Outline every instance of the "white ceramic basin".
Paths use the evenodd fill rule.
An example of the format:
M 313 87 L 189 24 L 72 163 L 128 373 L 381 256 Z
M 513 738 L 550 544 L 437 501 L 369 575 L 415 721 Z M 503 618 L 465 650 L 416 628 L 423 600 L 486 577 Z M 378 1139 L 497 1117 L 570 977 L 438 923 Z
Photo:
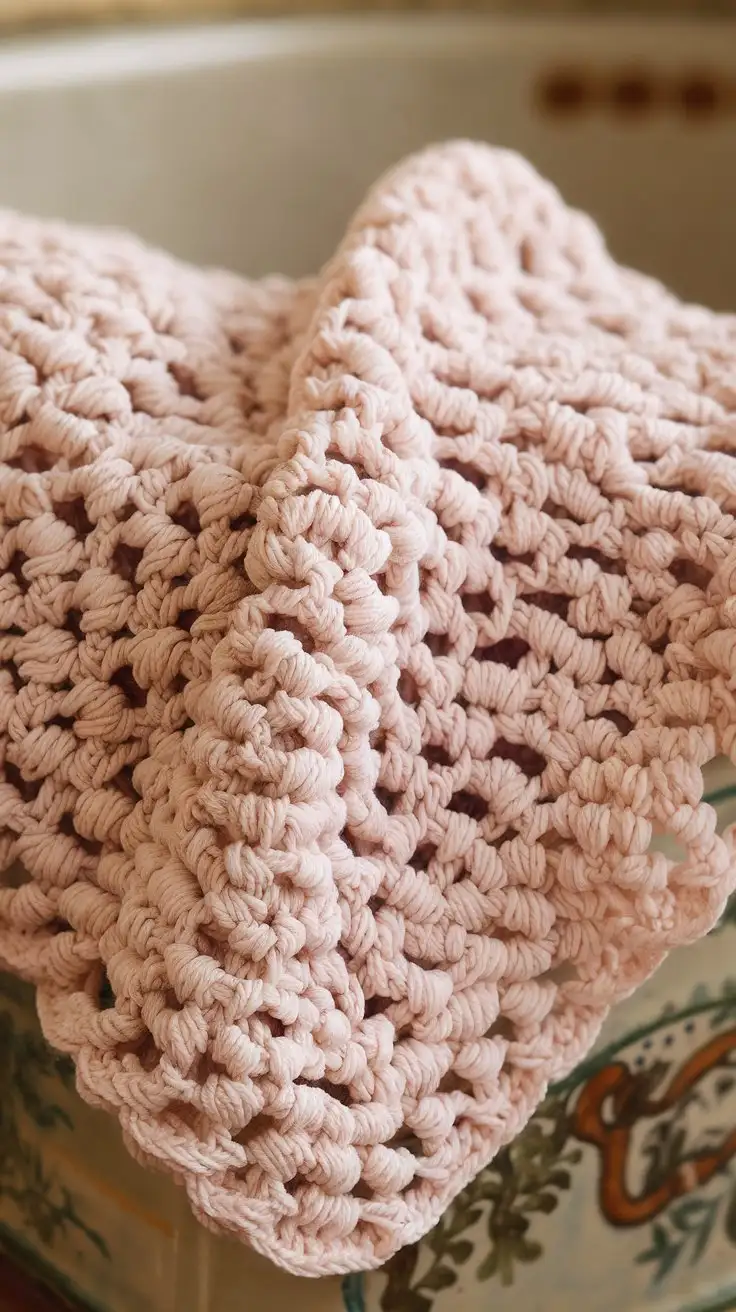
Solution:
M 606 227 L 617 255 L 665 278 L 685 295 L 736 309 L 736 243 L 733 239 L 736 143 L 736 24 L 569 21 L 539 23 L 485 19 L 386 18 L 270 22 L 106 35 L 0 48 L 0 204 L 74 219 L 125 225 L 184 256 L 253 272 L 314 270 L 327 255 L 352 208 L 375 176 L 403 153 L 445 136 L 469 136 L 517 147 L 554 178 L 571 200 L 593 210 Z M 552 112 L 538 92 L 550 76 L 567 73 L 587 81 L 591 102 L 568 114 Z

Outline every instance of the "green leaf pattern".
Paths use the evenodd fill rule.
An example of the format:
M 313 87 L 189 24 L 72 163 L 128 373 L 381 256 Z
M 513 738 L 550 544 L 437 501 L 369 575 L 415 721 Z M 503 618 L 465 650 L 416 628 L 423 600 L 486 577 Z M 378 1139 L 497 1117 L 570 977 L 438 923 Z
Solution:
M 594 1055 L 570 1077 L 551 1090 L 529 1125 L 456 1199 L 426 1239 L 401 1251 L 383 1270 L 386 1278 L 381 1297 L 382 1312 L 431 1312 L 437 1295 L 455 1285 L 464 1266 L 471 1280 L 511 1286 L 521 1265 L 536 1262 L 544 1253 L 542 1240 L 535 1230 L 536 1218 L 554 1213 L 572 1187 L 575 1168 L 584 1153 L 572 1135 L 572 1112 L 581 1087 L 608 1063 L 647 1048 L 653 1036 L 698 1022 L 719 1033 L 736 1025 L 736 979 L 727 979 L 717 993 L 700 984 L 683 1007 L 666 1006 L 658 1018 Z M 736 1246 L 736 1178 L 720 1174 L 716 1193 L 676 1198 L 649 1226 L 647 1244 L 635 1260 L 650 1270 L 653 1287 L 660 1285 L 681 1263 L 698 1264 L 718 1230 Z M 655 1120 L 640 1149 L 644 1160 L 643 1189 L 647 1194 L 704 1145 L 694 1141 L 687 1127 L 687 1109 L 702 1096 L 696 1088 L 681 1098 L 667 1119 Z M 723 1128 L 709 1130 L 711 1138 L 730 1132 L 734 1106 L 726 1102 L 736 1085 L 728 1066 L 717 1071 L 711 1088 L 717 1107 L 723 1105 Z M 671 1070 L 670 1064 L 653 1056 L 646 1068 L 637 1071 L 636 1080 L 643 1097 L 655 1089 Z
M 29 1031 L 18 1017 L 14 1007 L 18 992 L 12 981 L 0 975 L 0 992 L 12 1005 L 0 1007 L 0 1051 L 3 1059 L 0 1065 L 0 1197 L 12 1201 L 23 1226 L 46 1246 L 73 1230 L 82 1235 L 104 1256 L 108 1256 L 107 1248 L 101 1236 L 84 1221 L 69 1190 L 58 1176 L 45 1165 L 41 1150 L 27 1130 L 31 1125 L 45 1132 L 61 1126 L 72 1129 L 68 1113 L 53 1100 L 53 1087 L 72 1082 L 73 1074 L 69 1061 L 53 1054 L 41 1038 Z

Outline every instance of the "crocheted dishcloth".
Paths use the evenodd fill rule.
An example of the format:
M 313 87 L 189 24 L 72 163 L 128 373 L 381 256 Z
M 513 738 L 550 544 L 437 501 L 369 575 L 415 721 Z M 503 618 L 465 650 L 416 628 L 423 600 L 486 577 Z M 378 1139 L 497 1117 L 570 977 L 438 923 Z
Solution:
M 610 1006 L 643 982 L 670 949 L 707 932 L 735 882 L 730 850 L 702 796 L 702 765 L 735 749 L 736 589 L 736 319 L 682 305 L 655 282 L 616 266 L 596 229 L 515 155 L 458 143 L 412 158 L 376 187 L 318 282 L 294 286 L 196 272 L 126 239 L 4 218 L 0 229 L 0 644 L 1 821 L 0 958 L 35 984 L 46 1037 L 74 1057 L 81 1095 L 117 1115 L 132 1153 L 175 1174 L 205 1224 L 241 1237 L 291 1271 L 312 1275 L 373 1267 L 428 1230 L 454 1195 L 525 1124 L 546 1090 L 588 1051 Z M 674 836 L 683 855 L 676 863 L 650 848 L 654 832 Z

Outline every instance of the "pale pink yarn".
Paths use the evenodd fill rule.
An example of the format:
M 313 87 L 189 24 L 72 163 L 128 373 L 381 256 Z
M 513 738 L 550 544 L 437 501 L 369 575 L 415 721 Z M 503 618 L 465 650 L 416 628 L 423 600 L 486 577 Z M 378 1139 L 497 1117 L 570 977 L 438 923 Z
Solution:
M 179 1177 L 197 1216 L 303 1275 L 370 1268 L 427 1231 L 456 1192 L 522 1127 L 544 1094 L 589 1048 L 609 1007 L 645 979 L 668 951 L 712 927 L 734 882 L 731 854 L 702 798 L 702 765 L 734 750 L 736 654 L 736 319 L 681 305 L 658 285 L 615 265 L 595 228 L 516 156 L 464 144 L 432 150 L 397 169 L 369 198 L 320 281 L 300 288 L 196 273 L 126 240 L 4 219 L 0 233 L 0 405 L 2 842 L 6 889 L 0 891 L 0 958 L 36 983 L 42 1024 L 52 1044 L 74 1055 L 82 1096 L 118 1114 L 131 1151 Z M 674 835 L 685 854 L 679 865 L 649 850 L 654 831 Z

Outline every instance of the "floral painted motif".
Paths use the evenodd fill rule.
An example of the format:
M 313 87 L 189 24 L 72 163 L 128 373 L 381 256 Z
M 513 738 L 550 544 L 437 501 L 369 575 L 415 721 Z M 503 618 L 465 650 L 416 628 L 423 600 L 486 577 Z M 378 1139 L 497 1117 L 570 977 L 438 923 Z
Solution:
M 587 1147 L 598 1156 L 598 1204 L 602 1220 L 610 1226 L 647 1228 L 647 1239 L 636 1260 L 650 1269 L 653 1284 L 661 1282 L 679 1263 L 700 1261 L 717 1226 L 736 1245 L 736 1174 L 729 1174 L 736 1152 L 736 982 L 728 979 L 714 996 L 701 987 L 679 1011 L 667 1007 L 655 1021 L 602 1050 L 552 1091 L 523 1134 L 471 1183 L 424 1242 L 407 1247 L 389 1263 L 380 1302 L 381 1312 L 431 1312 L 438 1294 L 457 1285 L 462 1269 L 468 1267 L 474 1282 L 497 1281 L 503 1286 L 513 1285 L 519 1266 L 547 1257 L 536 1223 L 537 1217 L 554 1213 L 574 1185 L 574 1175 Z M 700 1041 L 681 1059 L 678 1052 L 699 1027 Z M 638 1155 L 645 1168 L 636 1187 L 631 1185 Z M 701 1113 L 695 1134 L 689 1123 L 693 1107 Z M 714 1195 L 701 1192 L 717 1176 L 719 1188 Z
M 707 942 L 672 959 L 637 998 L 606 1028 L 603 1044 L 565 1080 L 553 1088 L 525 1131 L 472 1182 L 424 1240 L 401 1251 L 381 1272 L 345 1281 L 343 1295 L 348 1312 L 477 1312 L 488 1307 L 487 1283 L 494 1285 L 494 1307 L 555 1308 L 569 1303 L 570 1294 L 585 1288 L 584 1260 L 592 1248 L 599 1271 L 589 1277 L 605 1285 L 607 1262 L 612 1272 L 612 1307 L 649 1308 L 682 1291 L 683 1310 L 736 1307 L 736 1292 L 723 1303 L 723 1285 L 736 1266 L 736 979 L 733 965 L 736 942 L 736 898 Z M 736 820 L 736 790 L 730 781 L 709 794 L 724 828 Z M 575 1269 L 575 1287 L 564 1287 Z M 625 1291 L 614 1294 L 623 1279 Z
M 40 1132 L 63 1126 L 73 1129 L 69 1115 L 55 1099 L 54 1083 L 72 1083 L 72 1071 L 68 1062 L 54 1055 L 42 1039 L 25 1025 L 13 1004 L 22 996 L 22 989 L 6 976 L 0 975 L 0 1141 L 0 1198 L 12 1203 L 22 1228 L 47 1245 L 75 1230 L 105 1255 L 107 1250 L 102 1238 L 80 1213 L 74 1198 L 58 1172 L 45 1162 L 37 1137 L 27 1132 L 30 1125 Z

